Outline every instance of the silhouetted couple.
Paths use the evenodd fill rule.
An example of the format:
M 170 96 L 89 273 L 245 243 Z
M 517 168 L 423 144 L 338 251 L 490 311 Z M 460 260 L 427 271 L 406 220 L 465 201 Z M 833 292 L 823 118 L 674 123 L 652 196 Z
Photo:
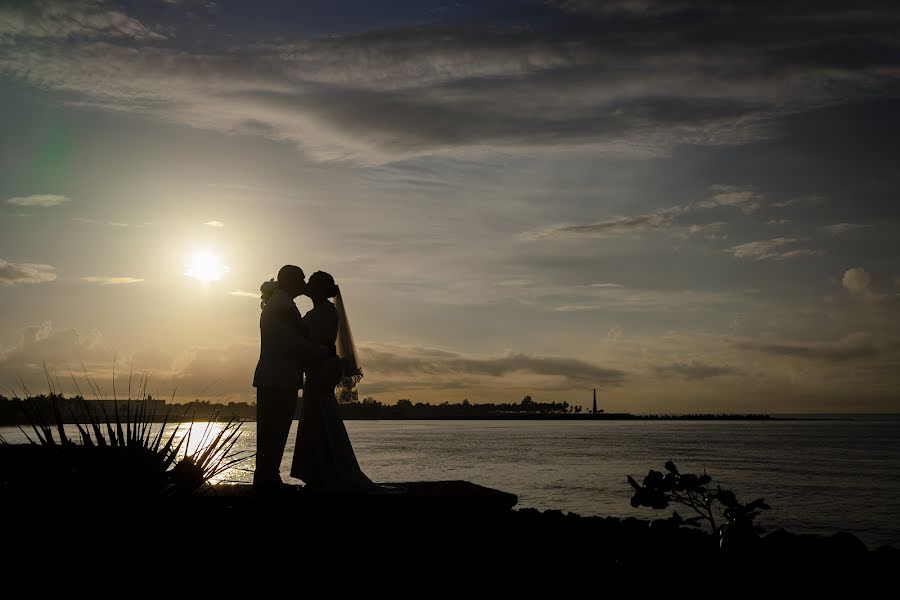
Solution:
M 355 384 L 361 376 L 355 349 L 338 287 L 330 274 L 320 271 L 313 273 L 307 283 L 302 269 L 291 264 L 280 268 L 277 279 L 263 282 L 260 324 L 261 340 L 260 356 L 253 383 L 257 390 L 257 459 L 253 486 L 255 490 L 278 493 L 294 489 L 281 481 L 280 466 L 290 427 L 296 408 L 299 389 L 303 389 L 297 436 L 290 475 L 304 481 L 308 489 L 335 491 L 375 491 L 379 489 L 360 469 L 340 414 L 334 392 L 336 386 L 343 381 L 347 385 Z M 300 295 L 307 295 L 315 306 L 303 317 L 293 300 Z

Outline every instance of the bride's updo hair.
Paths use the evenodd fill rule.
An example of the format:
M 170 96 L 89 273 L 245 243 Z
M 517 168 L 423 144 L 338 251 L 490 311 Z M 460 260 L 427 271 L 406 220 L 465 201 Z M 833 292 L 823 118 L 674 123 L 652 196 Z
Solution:
M 306 294 L 311 297 L 316 296 L 327 298 L 334 298 L 338 293 L 338 288 L 334 280 L 333 276 L 326 272 L 322 271 L 316 271 L 308 278 Z

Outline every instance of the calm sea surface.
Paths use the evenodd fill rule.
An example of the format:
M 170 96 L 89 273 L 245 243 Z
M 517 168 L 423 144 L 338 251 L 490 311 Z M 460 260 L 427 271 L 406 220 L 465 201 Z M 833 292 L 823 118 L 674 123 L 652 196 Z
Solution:
M 377 482 L 460 479 L 518 494 L 520 507 L 551 508 L 588 515 L 639 516 L 668 516 L 662 511 L 630 508 L 628 473 L 640 481 L 650 468 L 661 470 L 665 460 L 673 460 L 683 472 L 705 470 L 724 486 L 733 489 L 743 502 L 764 496 L 773 508 L 760 518 L 766 529 L 784 527 L 792 531 L 829 534 L 842 529 L 855 533 L 872 548 L 885 544 L 900 545 L 900 415 L 866 416 L 830 420 L 749 422 L 605 421 L 350 421 L 346 423 L 362 468 Z M 227 481 L 248 481 L 252 478 L 253 458 L 221 476 Z M 241 447 L 255 451 L 255 423 L 245 423 Z M 0 428 L 0 434 L 9 442 L 25 441 L 17 428 Z M 287 481 L 296 423 L 290 435 L 282 470 Z

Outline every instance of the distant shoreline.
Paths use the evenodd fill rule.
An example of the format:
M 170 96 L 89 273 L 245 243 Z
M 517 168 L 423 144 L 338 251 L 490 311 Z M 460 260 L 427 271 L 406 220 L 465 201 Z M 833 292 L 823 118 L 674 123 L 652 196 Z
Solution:
M 392 415 L 385 417 L 345 416 L 343 420 L 411 420 L 424 421 L 436 420 L 440 421 L 453 420 L 508 420 L 512 421 L 523 420 L 554 420 L 571 421 L 660 420 L 704 420 L 754 421 L 779 420 L 768 415 L 710 414 L 684 415 L 641 415 L 626 413 L 578 414 L 511 414 L 483 415 L 415 416 Z M 797 420 L 792 417 L 784 420 Z
M 722 421 L 736 422 L 747 421 L 755 422 L 766 421 L 851 421 L 855 420 L 852 416 L 842 417 L 833 416 L 823 417 L 808 416 L 794 417 L 786 417 L 767 415 L 640 415 L 625 413 L 593 415 L 542 415 L 538 414 L 530 415 L 519 414 L 489 415 L 407 416 L 397 415 L 375 416 L 344 416 L 343 421 L 571 421 L 582 422 L 605 421 Z M 166 422 L 172 424 L 181 424 L 193 422 L 206 422 L 210 420 L 226 421 L 233 418 L 241 422 L 256 422 L 254 417 L 228 415 L 223 413 L 215 417 L 211 415 L 196 415 L 193 419 L 188 416 L 180 417 L 171 416 Z M 4 427 L 29 426 L 28 421 L 14 422 L 6 421 L 0 423 Z M 63 424 L 75 424 L 78 420 L 63 418 Z M 164 422 L 162 418 L 155 418 L 148 422 L 159 424 Z
M 830 413 L 817 414 L 715 413 L 677 413 L 637 414 L 622 412 L 586 411 L 565 402 L 537 402 L 527 395 L 520 403 L 473 404 L 468 402 L 435 404 L 417 403 L 404 399 L 388 406 L 371 398 L 340 403 L 340 413 L 345 421 L 563 421 L 585 422 L 606 421 L 727 421 L 731 422 L 754 421 L 855 421 L 862 415 Z M 54 394 L 19 400 L 0 397 L 0 426 L 28 426 L 35 419 L 39 422 L 73 424 L 94 421 L 100 422 L 139 419 L 149 423 L 176 423 L 233 420 L 251 422 L 256 421 L 256 405 L 244 402 L 214 403 L 207 401 L 175 403 L 149 397 L 139 400 L 100 399 L 86 400 L 80 397 L 69 398 Z M 299 418 L 299 402 L 294 418 Z
M 516 415 L 478 416 L 451 416 L 413 417 L 393 416 L 384 418 L 356 416 L 344 417 L 345 422 L 358 420 L 365 421 L 373 420 L 398 421 L 412 420 L 417 421 L 447 421 L 451 420 L 470 421 L 486 420 L 491 421 L 511 421 L 534 420 L 563 421 L 845 421 L 855 420 L 852 416 L 842 417 L 829 416 L 825 417 L 786 417 L 767 415 L 640 415 L 625 413 L 615 413 L 598 415 Z

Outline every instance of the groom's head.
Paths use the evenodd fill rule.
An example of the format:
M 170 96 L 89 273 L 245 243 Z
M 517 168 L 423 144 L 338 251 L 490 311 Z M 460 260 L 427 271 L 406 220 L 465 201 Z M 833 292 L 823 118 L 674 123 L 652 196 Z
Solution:
M 293 265 L 285 265 L 279 270 L 277 278 L 279 288 L 290 294 L 293 298 L 299 296 L 304 290 L 306 286 L 304 273 L 300 267 Z

